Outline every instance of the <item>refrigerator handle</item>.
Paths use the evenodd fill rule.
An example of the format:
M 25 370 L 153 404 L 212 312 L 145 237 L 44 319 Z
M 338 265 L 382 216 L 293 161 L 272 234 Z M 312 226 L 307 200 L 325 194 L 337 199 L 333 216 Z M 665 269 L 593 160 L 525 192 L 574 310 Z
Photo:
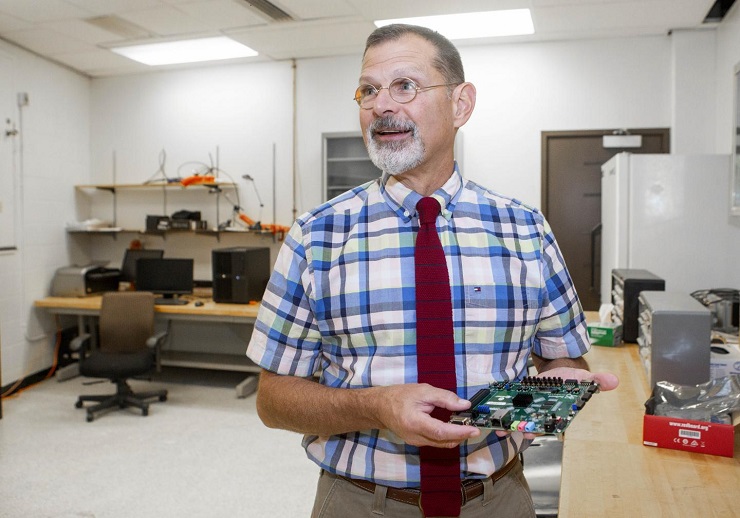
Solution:
M 591 264 L 590 287 L 591 291 L 596 292 L 596 296 L 600 296 L 600 286 L 597 286 L 597 283 L 595 279 L 597 273 L 596 268 L 596 249 L 597 251 L 596 242 L 601 235 L 602 231 L 602 223 L 600 222 L 592 229 L 590 235 L 591 257 L 590 266 Z

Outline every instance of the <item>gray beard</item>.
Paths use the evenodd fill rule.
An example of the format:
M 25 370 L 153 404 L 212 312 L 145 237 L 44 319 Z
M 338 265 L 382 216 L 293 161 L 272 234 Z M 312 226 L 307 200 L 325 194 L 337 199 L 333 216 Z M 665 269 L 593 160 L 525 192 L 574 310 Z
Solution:
M 391 175 L 399 175 L 417 166 L 422 162 L 425 150 L 423 143 L 419 137 L 417 127 L 411 122 L 399 123 L 390 118 L 384 118 L 375 120 L 367 129 L 368 154 L 372 162 L 381 170 Z M 374 139 L 374 131 L 380 128 L 392 129 L 390 128 L 412 130 L 412 142 L 392 142 L 382 143 Z

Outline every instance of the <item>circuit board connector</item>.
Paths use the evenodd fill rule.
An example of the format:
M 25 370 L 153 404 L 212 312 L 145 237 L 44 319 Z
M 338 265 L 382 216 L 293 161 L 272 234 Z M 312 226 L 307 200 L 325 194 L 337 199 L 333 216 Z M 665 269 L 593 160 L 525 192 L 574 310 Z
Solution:
M 452 414 L 449 423 L 467 425 L 497 430 L 516 431 L 555 435 L 563 433 L 574 418 L 583 407 L 599 389 L 598 384 L 592 381 L 582 381 L 550 377 L 534 377 L 530 376 L 518 381 L 493 382 L 487 389 L 481 389 L 470 399 L 471 405 L 469 410 Z

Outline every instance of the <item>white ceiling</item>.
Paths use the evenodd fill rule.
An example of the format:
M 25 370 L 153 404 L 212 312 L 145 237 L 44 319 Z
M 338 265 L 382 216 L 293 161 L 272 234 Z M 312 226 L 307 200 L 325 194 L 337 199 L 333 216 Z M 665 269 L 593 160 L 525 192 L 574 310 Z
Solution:
M 667 34 L 670 30 L 716 27 L 702 22 L 716 0 L 286 0 L 270 1 L 292 17 L 290 21 L 274 21 L 250 5 L 250 0 L 0 0 L 0 38 L 93 77 L 148 71 L 153 69 L 112 53 L 108 48 L 125 42 L 224 34 L 257 50 L 261 56 L 241 61 L 319 57 L 362 52 L 366 36 L 375 28 L 372 20 L 449 13 L 530 7 L 536 32 L 531 36 L 456 42 L 461 45 L 499 42 L 556 40 Z

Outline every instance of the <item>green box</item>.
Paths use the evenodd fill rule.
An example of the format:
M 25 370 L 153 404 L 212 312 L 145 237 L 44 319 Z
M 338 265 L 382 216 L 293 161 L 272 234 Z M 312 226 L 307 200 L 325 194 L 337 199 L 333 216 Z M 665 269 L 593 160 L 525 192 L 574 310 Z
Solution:
M 622 325 L 614 323 L 595 323 L 587 325 L 588 333 L 592 345 L 607 346 L 616 346 L 623 342 L 622 333 Z

